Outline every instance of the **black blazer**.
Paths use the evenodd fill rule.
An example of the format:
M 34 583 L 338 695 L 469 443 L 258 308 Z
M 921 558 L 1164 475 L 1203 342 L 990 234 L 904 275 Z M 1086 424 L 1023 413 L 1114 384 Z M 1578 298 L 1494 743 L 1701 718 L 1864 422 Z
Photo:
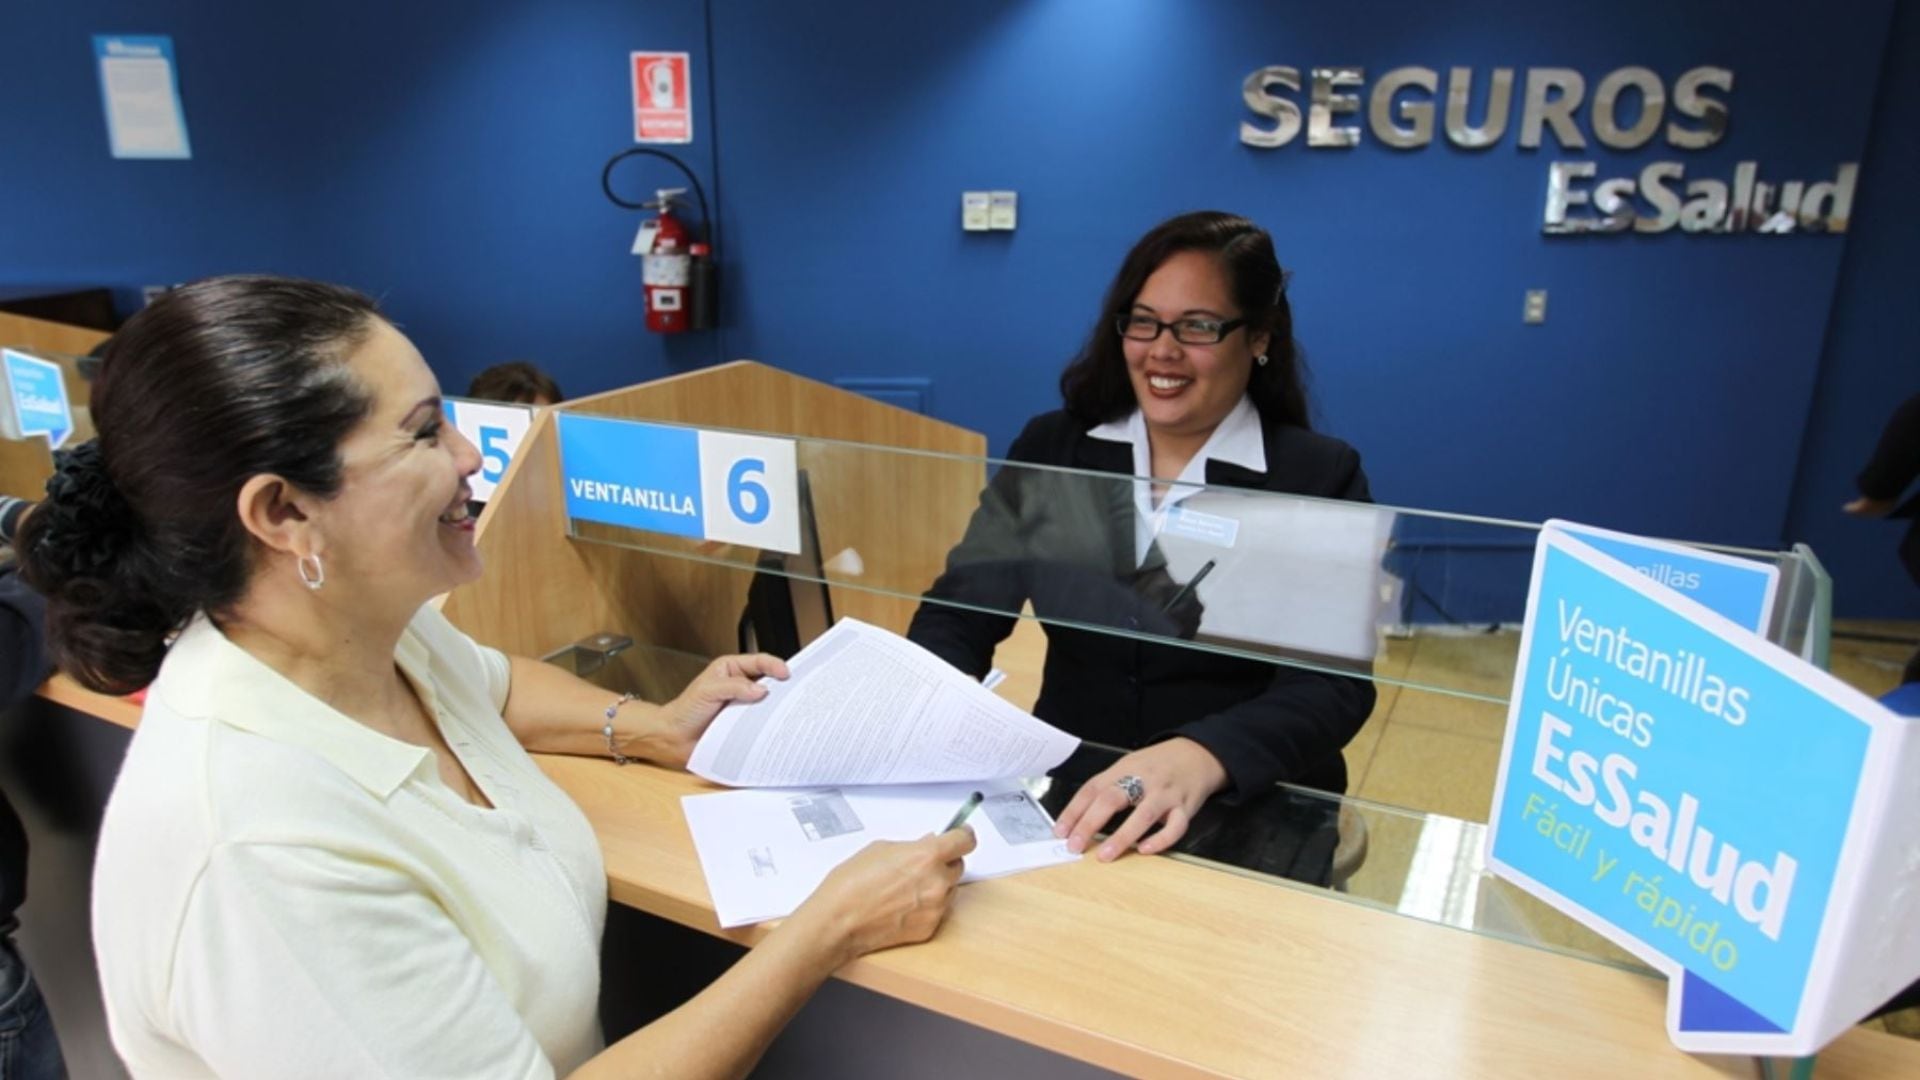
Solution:
M 1045 469 L 1001 469 L 990 483 L 961 543 L 950 552 L 945 571 L 923 598 L 949 603 L 922 603 L 909 628 L 909 637 L 975 678 L 988 672 L 995 646 L 1013 629 L 1014 617 L 951 606 L 952 602 L 1012 612 L 1028 601 L 1040 618 L 1189 637 L 1198 615 L 1166 608 L 1180 590 L 1152 555 L 1136 567 L 1131 445 L 1087 437 L 1087 427 L 1060 410 L 1031 420 L 1009 450 L 1011 461 L 1113 474 L 1113 480 Z M 1084 739 L 1132 748 L 1178 735 L 1196 740 L 1219 759 L 1230 776 L 1229 798 L 1243 798 L 1282 780 L 1336 792 L 1344 791 L 1347 777 L 1341 750 L 1370 715 L 1376 696 L 1372 682 L 1049 623 L 1045 627 L 1049 644 L 1036 715 Z M 1313 496 L 1370 501 L 1357 452 L 1338 439 L 1262 420 L 1267 473 L 1210 460 L 1207 483 Z

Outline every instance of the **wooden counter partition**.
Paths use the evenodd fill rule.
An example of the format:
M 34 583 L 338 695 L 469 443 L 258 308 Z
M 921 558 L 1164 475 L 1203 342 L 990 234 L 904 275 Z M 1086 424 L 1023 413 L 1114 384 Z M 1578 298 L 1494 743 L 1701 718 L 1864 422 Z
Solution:
M 106 331 L 76 326 L 0 311 L 0 345 L 82 357 L 111 335 Z M 77 372 L 69 372 L 68 389 L 72 403 L 84 406 L 88 400 L 85 383 L 77 378 Z
M 835 456 L 831 476 L 816 476 L 813 486 L 822 552 L 887 552 L 892 575 L 916 594 L 936 577 L 948 549 L 960 538 L 984 483 L 984 436 L 750 361 L 741 361 L 568 402 L 537 418 L 478 525 L 478 546 L 490 573 L 480 582 L 451 593 L 442 609 L 454 623 L 488 644 L 537 657 L 598 631 L 617 630 L 645 644 L 707 656 L 735 651 L 737 623 L 744 604 L 753 552 L 661 536 L 646 538 L 665 552 L 733 562 L 732 566 L 571 540 L 568 535 L 554 415 L 571 413 L 824 439 L 972 457 L 977 461 L 853 451 Z M 903 632 L 915 605 L 914 600 L 837 587 L 831 591 L 836 612 Z

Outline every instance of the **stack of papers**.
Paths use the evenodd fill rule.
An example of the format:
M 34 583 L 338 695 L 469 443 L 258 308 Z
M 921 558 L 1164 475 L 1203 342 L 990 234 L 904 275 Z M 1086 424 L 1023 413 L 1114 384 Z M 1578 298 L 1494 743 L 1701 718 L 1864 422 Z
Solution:
M 1080 741 L 1012 706 L 914 643 L 858 620 L 844 619 L 793 658 L 786 681 L 766 680 L 771 693 L 759 702 L 724 707 L 695 748 L 688 768 L 714 783 L 761 789 L 688 796 L 682 802 L 721 926 L 734 927 L 790 915 L 835 867 L 875 840 L 914 840 L 942 829 L 976 790 L 985 798 L 970 820 L 979 846 L 966 860 L 965 882 L 1076 860 L 1052 833 L 1053 822 L 1021 781 L 1056 768 Z

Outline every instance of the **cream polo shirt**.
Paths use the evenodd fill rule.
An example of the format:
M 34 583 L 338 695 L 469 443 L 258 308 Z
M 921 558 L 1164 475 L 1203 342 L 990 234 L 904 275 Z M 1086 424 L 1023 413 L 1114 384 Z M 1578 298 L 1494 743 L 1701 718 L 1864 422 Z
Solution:
M 1152 484 L 1141 479 L 1134 483 L 1136 564 L 1144 562 L 1148 549 L 1165 524 L 1169 511 L 1190 495 L 1204 488 L 1207 462 L 1218 459 L 1256 472 L 1267 472 L 1264 436 L 1258 412 L 1249 397 L 1243 395 L 1173 481 L 1157 506 L 1152 499 Z M 1136 408 L 1128 417 L 1102 424 L 1087 431 L 1089 438 L 1132 444 L 1135 477 L 1152 477 L 1151 454 L 1148 433 L 1142 412 Z
M 607 880 L 595 837 L 583 814 L 532 762 L 501 719 L 510 681 L 507 657 L 473 642 L 431 607 L 422 607 L 398 642 L 395 660 L 494 809 L 474 807 L 442 784 L 429 751 L 386 737 L 330 708 L 230 642 L 204 617 L 193 622 L 173 645 L 151 690 L 101 828 L 93 884 L 93 931 L 112 1041 L 136 1077 L 543 1078 L 571 1071 L 601 1049 L 597 1002 Z

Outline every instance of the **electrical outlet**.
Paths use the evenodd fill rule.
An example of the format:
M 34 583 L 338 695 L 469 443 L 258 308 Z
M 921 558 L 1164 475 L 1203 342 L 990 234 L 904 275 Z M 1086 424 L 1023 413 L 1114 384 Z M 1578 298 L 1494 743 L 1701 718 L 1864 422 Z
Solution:
M 1546 317 L 1548 293 L 1545 289 L 1526 290 L 1523 311 L 1523 323 L 1528 324 L 1544 324 Z

